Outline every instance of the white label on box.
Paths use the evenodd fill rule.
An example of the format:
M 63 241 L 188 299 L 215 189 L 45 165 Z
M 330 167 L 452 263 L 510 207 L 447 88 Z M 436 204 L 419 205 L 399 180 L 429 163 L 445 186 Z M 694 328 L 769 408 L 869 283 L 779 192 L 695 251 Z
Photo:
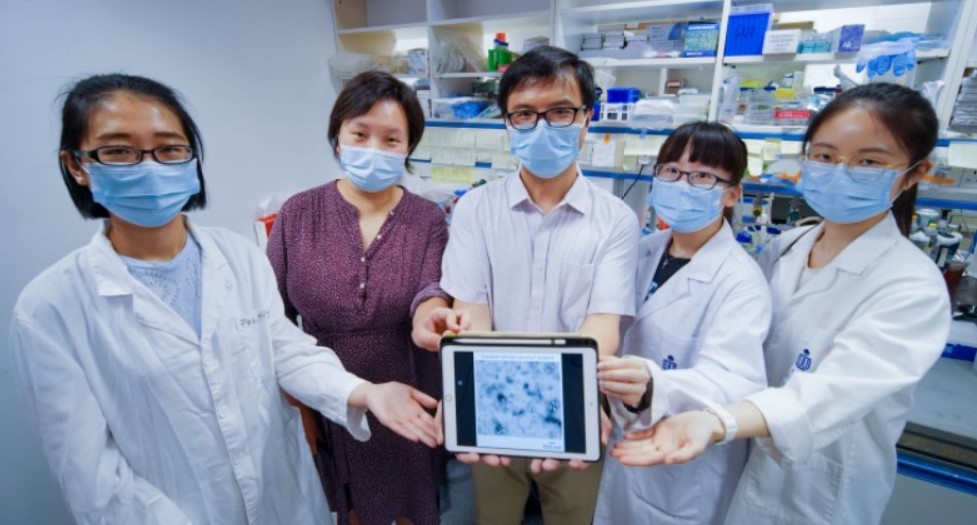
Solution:
M 801 36 L 801 30 L 797 29 L 791 29 L 789 30 L 768 30 L 765 35 L 764 39 L 763 52 L 764 55 L 773 54 L 796 54 Z

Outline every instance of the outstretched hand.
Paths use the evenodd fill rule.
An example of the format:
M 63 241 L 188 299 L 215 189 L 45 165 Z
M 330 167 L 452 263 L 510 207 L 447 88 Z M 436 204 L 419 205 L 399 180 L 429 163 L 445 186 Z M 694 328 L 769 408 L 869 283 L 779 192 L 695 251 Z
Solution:
M 722 432 L 722 422 L 713 414 L 703 411 L 689 411 L 663 419 L 649 429 L 624 435 L 625 439 L 615 444 L 609 454 L 626 466 L 653 466 L 661 464 L 678 464 L 690 461 L 702 455 L 713 440 L 716 433 L 717 424 Z
M 366 408 L 385 426 L 404 438 L 414 442 L 421 442 L 430 447 L 436 447 L 443 442 L 442 433 L 436 422 L 436 418 L 425 409 L 436 409 L 439 405 L 438 401 L 416 389 L 400 383 L 389 382 L 381 384 L 364 384 L 356 389 L 363 389 Z

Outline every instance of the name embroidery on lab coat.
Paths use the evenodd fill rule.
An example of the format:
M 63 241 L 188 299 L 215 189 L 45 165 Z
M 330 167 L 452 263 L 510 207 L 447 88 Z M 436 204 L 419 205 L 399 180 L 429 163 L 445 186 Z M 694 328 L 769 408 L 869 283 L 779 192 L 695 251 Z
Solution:
M 265 309 L 257 312 L 252 316 L 240 318 L 238 322 L 240 327 L 244 328 L 245 327 L 252 326 L 259 323 L 260 321 L 269 317 L 269 311 Z
M 663 360 L 661 366 L 662 370 L 673 370 L 679 368 L 673 356 L 669 354 L 666 359 Z

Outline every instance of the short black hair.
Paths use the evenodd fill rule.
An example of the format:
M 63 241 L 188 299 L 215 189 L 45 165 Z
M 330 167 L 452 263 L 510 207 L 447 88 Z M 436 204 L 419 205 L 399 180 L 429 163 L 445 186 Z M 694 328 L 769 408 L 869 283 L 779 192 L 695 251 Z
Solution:
M 594 71 L 590 64 L 579 58 L 576 54 L 558 47 L 544 45 L 533 48 L 513 62 L 502 76 L 499 88 L 498 105 L 502 112 L 506 114 L 508 99 L 512 92 L 524 86 L 543 81 L 551 81 L 561 77 L 573 78 L 579 90 L 584 105 L 588 110 L 594 107 L 597 88 L 594 79 Z
M 731 187 L 739 186 L 748 164 L 748 153 L 745 143 L 733 130 L 724 124 L 716 122 L 696 121 L 683 124 L 674 130 L 661 146 L 656 162 L 660 164 L 679 161 L 687 149 L 689 153 L 689 161 L 699 163 L 726 171 L 731 177 Z M 728 208 L 723 213 L 728 222 L 733 222 L 732 209 Z
M 807 153 L 807 148 L 820 127 L 835 115 L 856 107 L 865 109 L 892 134 L 909 158 L 909 165 L 913 167 L 930 156 L 938 141 L 939 123 L 938 118 L 930 102 L 914 89 L 890 83 L 868 83 L 843 92 L 810 120 L 803 142 L 803 151 Z M 892 212 L 903 235 L 908 235 L 915 210 L 917 184 L 902 192 L 893 203 Z
M 744 142 L 735 132 L 726 125 L 715 122 L 697 121 L 683 124 L 674 130 L 662 145 L 656 160 L 660 164 L 679 161 L 687 148 L 689 152 L 689 160 L 726 171 L 732 178 L 732 186 L 739 185 L 748 162 L 748 153 Z
M 73 152 L 79 149 L 82 141 L 88 131 L 89 122 L 95 107 L 110 96 L 120 92 L 127 92 L 152 99 L 166 107 L 177 116 L 197 160 L 197 171 L 201 191 L 189 198 L 182 211 L 205 208 L 207 200 L 202 165 L 204 153 L 202 138 L 197 126 L 182 103 L 181 98 L 174 90 L 159 82 L 145 77 L 123 74 L 103 74 L 88 77 L 75 83 L 63 93 L 62 124 L 59 149 L 74 157 Z M 65 163 L 59 159 L 59 165 L 64 182 L 75 206 L 84 218 L 109 218 L 109 212 L 101 205 L 95 202 L 89 187 L 81 185 L 71 175 Z
M 400 105 L 405 114 L 408 128 L 408 157 L 405 161 L 405 168 L 409 171 L 413 171 L 409 159 L 419 143 L 425 129 L 425 118 L 415 92 L 407 85 L 388 73 L 380 71 L 367 71 L 357 75 L 347 83 L 337 97 L 330 116 L 328 132 L 328 138 L 333 150 L 333 155 L 338 155 L 338 137 L 341 126 L 344 121 L 363 115 L 370 111 L 376 103 L 386 100 L 392 100 Z

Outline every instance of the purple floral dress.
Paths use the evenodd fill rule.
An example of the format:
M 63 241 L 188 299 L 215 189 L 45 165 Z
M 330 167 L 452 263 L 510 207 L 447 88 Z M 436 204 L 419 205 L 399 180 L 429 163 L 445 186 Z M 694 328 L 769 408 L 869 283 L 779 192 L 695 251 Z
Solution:
M 441 394 L 440 364 L 437 354 L 416 347 L 411 341 L 411 315 L 418 304 L 432 297 L 448 297 L 439 287 L 441 260 L 448 236 L 444 215 L 435 204 L 406 191 L 364 254 L 357 210 L 340 195 L 335 181 L 296 195 L 285 203 L 274 225 L 267 248 L 289 318 L 301 316 L 304 330 L 315 337 L 321 345 L 332 348 L 348 371 L 374 383 L 397 381 L 413 386 L 440 400 Z M 318 459 L 323 485 L 332 509 L 338 513 L 341 525 L 349 522 L 349 511 L 354 508 L 362 525 L 388 525 L 400 515 L 419 525 L 438 523 L 438 489 L 444 465 L 445 453 L 401 438 L 368 415 L 373 437 L 366 443 L 356 441 L 343 428 L 319 416 L 324 442 L 319 442 Z

